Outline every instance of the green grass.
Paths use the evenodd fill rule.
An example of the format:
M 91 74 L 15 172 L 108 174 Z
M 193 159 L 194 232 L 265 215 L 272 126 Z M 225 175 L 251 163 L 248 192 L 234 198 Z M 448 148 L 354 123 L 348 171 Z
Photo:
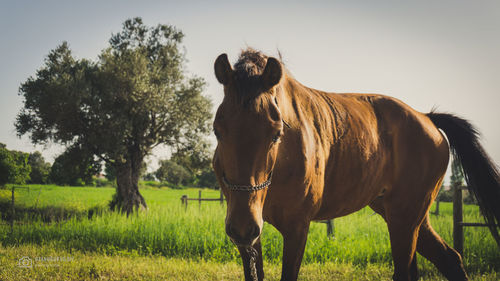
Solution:
M 148 187 L 140 190 L 149 206 L 148 211 L 127 217 L 120 214 L 106 211 L 106 205 L 114 192 L 114 188 L 68 187 L 31 185 L 30 187 L 16 187 L 17 223 L 12 234 L 6 220 L 0 226 L 0 240 L 4 251 L 11 252 L 15 249 L 27 249 L 27 255 L 34 255 L 29 249 L 51 249 L 57 252 L 77 253 L 84 257 L 115 257 L 135 259 L 171 259 L 199 263 L 199 267 L 210 264 L 226 264 L 230 267 L 240 263 L 238 252 L 225 235 L 224 228 L 225 207 L 216 202 L 203 202 L 201 206 L 191 200 L 186 210 L 181 204 L 180 197 L 185 194 L 191 197 L 198 197 L 198 189 L 189 188 L 180 190 Z M 382 272 L 389 273 L 392 262 L 388 234 L 384 221 L 367 207 L 357 213 L 335 220 L 335 239 L 326 238 L 326 225 L 319 223 L 312 223 L 303 260 L 304 268 L 316 268 L 320 273 L 323 269 L 320 265 L 325 265 L 334 272 L 339 269 L 358 273 L 361 269 L 378 268 Z M 487 228 L 465 228 L 465 268 L 475 276 L 495 276 L 500 270 L 500 252 Z M 265 267 L 278 272 L 283 244 L 281 236 L 271 225 L 265 224 L 262 240 L 264 251 Z M 448 243 L 452 245 L 452 206 L 448 203 L 442 203 L 439 217 L 430 216 L 435 229 Z M 421 273 L 429 278 L 439 276 L 432 264 L 420 256 L 418 260 Z M 481 220 L 477 206 L 464 205 L 464 221 L 476 222 Z M 10 198 L 10 190 L 0 190 L 0 206 L 5 214 Z M 219 191 L 203 189 L 203 197 L 219 198 Z M 301 270 L 304 276 L 307 270 Z
M 223 263 L 207 260 L 195 260 L 175 258 L 167 258 L 155 255 L 141 256 L 119 255 L 104 255 L 96 253 L 83 253 L 79 251 L 58 250 L 47 246 L 22 245 L 14 247 L 0 247 L 0 280 L 10 281 L 19 280 L 154 280 L 188 281 L 195 280 L 203 281 L 208 280 L 243 280 L 243 272 L 240 265 L 233 261 Z M 392 275 L 392 268 L 384 264 L 369 264 L 363 267 L 350 263 L 343 263 L 327 262 L 321 263 L 304 264 L 301 268 L 299 280 L 317 281 L 336 280 L 340 281 L 349 280 L 367 281 L 390 280 Z M 264 268 L 266 280 L 279 280 L 281 272 L 280 265 L 267 263 Z M 471 275 L 471 281 L 492 281 L 499 280 L 500 276 L 497 272 L 491 272 Z M 32 260 L 33 268 L 20 268 L 17 263 L 22 256 L 29 256 Z M 39 262 L 34 259 L 42 257 L 63 257 L 63 261 Z M 445 280 L 435 272 L 425 276 L 420 280 Z

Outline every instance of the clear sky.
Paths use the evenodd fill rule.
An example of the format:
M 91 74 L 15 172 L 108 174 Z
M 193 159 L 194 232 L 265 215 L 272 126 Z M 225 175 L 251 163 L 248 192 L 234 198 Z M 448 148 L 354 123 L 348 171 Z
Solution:
M 26 151 L 41 150 L 47 160 L 51 161 L 61 149 L 56 146 L 34 147 L 27 138 L 17 139 L 13 123 L 23 101 L 18 95 L 18 86 L 42 66 L 47 53 L 63 41 L 67 41 L 77 57 L 95 59 L 101 50 L 106 47 L 111 34 L 119 31 L 124 20 L 138 16 L 149 26 L 160 23 L 173 25 L 184 31 L 189 71 L 206 79 L 209 85 L 206 94 L 218 105 L 222 98 L 222 89 L 213 75 L 213 62 L 220 53 L 228 53 L 231 61 L 235 61 L 240 50 L 248 46 L 261 50 L 270 55 L 276 55 L 279 48 L 289 70 L 303 84 L 317 89 L 339 92 L 364 92 L 381 93 L 397 97 L 419 111 L 428 112 L 433 106 L 444 112 L 453 112 L 472 121 L 481 130 L 483 143 L 496 163 L 500 162 L 500 1 L 247 1 L 23 1 L 0 1 L 0 142 L 7 144 L 7 148 Z M 156 151 L 156 155 L 164 155 L 165 151 Z

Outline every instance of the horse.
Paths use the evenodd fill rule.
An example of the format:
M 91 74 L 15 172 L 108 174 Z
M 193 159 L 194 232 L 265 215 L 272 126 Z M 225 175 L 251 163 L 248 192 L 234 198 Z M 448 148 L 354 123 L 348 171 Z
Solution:
M 500 179 L 498 169 L 479 143 L 477 130 L 467 121 L 453 114 L 432 112 L 426 114 L 418 112 L 396 98 L 378 94 L 328 93 L 304 86 L 292 76 L 279 59 L 269 57 L 257 50 L 249 49 L 243 51 L 232 67 L 226 54 L 219 55 L 214 64 L 215 76 L 223 86 L 224 98 L 217 110 L 213 124 L 217 144 L 212 163 L 219 184 L 227 200 L 225 230 L 230 239 L 237 247 L 242 258 L 245 280 L 264 280 L 262 249 L 260 238 L 264 221 L 274 226 L 283 236 L 282 280 L 297 280 L 311 221 L 325 220 L 347 215 L 369 206 L 384 219 L 388 227 L 394 269 L 393 280 L 418 280 L 416 252 L 432 262 L 448 280 L 468 280 L 460 254 L 447 244 L 431 227 L 428 211 L 440 188 L 446 171 L 451 151 L 461 162 L 469 188 L 478 200 L 481 211 L 495 239 L 499 244 L 500 200 Z

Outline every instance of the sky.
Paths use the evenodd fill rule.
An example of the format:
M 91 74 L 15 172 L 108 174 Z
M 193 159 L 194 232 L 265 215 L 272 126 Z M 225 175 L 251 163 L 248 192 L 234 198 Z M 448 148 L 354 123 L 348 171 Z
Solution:
M 288 69 L 299 82 L 310 87 L 331 92 L 352 92 L 379 93 L 396 97 L 421 112 L 429 112 L 433 107 L 443 112 L 452 112 L 471 121 L 481 131 L 483 144 L 495 163 L 500 164 L 500 1 L 492 1 L 242 1 L 33 1 L 0 1 L 0 142 L 6 144 L 7 148 L 31 152 L 39 149 L 50 163 L 63 150 L 59 145 L 33 146 L 27 137 L 17 138 L 13 123 L 24 102 L 18 94 L 19 86 L 42 66 L 47 53 L 66 40 L 77 58 L 96 59 L 101 50 L 107 47 L 110 36 L 120 31 L 124 20 L 134 17 L 142 17 L 145 25 L 170 24 L 185 32 L 184 44 L 188 71 L 192 74 L 202 77 L 209 83 L 204 94 L 211 98 L 216 107 L 222 100 L 223 92 L 213 73 L 213 64 L 218 54 L 227 53 L 231 62 L 235 62 L 240 51 L 248 47 L 258 49 L 271 56 L 277 56 L 279 50 Z M 150 166 L 154 167 L 158 159 L 168 156 L 168 149 L 159 148 L 149 160 Z

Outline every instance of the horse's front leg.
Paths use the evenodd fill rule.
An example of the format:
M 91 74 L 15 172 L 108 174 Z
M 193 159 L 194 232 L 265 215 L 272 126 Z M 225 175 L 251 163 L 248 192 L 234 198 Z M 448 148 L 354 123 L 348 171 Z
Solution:
M 262 281 L 264 278 L 263 263 L 261 242 L 259 237 L 254 246 L 250 248 L 246 247 L 238 246 L 244 269 L 245 281 Z
M 282 274 L 281 281 L 293 281 L 297 280 L 300 267 L 303 256 L 307 238 L 309 226 L 310 222 L 305 222 L 298 225 L 296 222 L 285 229 L 281 231 L 284 240 L 283 259 L 282 270 Z

